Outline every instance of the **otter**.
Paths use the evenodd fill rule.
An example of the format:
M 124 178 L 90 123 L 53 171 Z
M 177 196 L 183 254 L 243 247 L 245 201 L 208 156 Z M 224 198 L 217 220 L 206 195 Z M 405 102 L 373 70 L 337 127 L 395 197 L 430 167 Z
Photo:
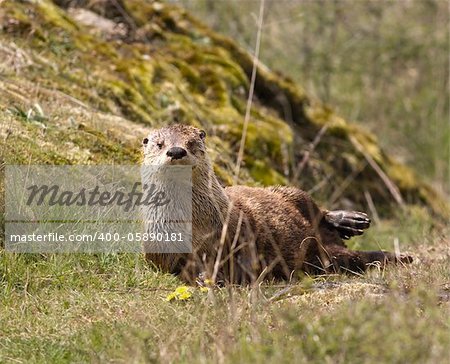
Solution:
M 176 274 L 188 282 L 195 282 L 199 276 L 223 282 L 242 284 L 269 279 L 290 280 L 296 271 L 314 275 L 334 273 L 362 273 L 375 264 L 383 266 L 389 263 L 411 263 L 412 257 L 383 251 L 355 251 L 348 249 L 344 241 L 356 235 L 361 235 L 370 225 L 370 220 L 365 213 L 353 211 L 330 211 L 320 208 L 306 192 L 294 187 L 254 187 L 240 186 L 222 187 L 215 174 L 205 146 L 206 132 L 195 127 L 181 124 L 174 124 L 151 132 L 143 141 L 144 165 L 188 165 L 192 167 L 192 254 L 166 254 L 146 253 L 146 259 L 164 271 Z

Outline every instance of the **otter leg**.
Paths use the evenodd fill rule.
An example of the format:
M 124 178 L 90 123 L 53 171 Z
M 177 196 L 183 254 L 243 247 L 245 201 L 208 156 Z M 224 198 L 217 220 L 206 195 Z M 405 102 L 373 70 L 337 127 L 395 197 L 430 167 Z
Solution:
M 354 273 L 356 274 L 365 272 L 369 267 L 378 266 L 384 267 L 388 264 L 397 263 L 408 264 L 413 261 L 412 256 L 404 255 L 397 256 L 393 253 L 381 251 L 352 251 L 344 247 L 337 245 L 334 245 L 325 247 L 335 272 L 343 272 Z
M 369 218 L 365 213 L 354 211 L 336 210 L 338 211 L 329 211 L 325 212 L 324 216 L 324 220 L 335 229 L 337 230 L 339 234 L 342 239 L 349 239 L 354 236 L 363 234 L 364 230 L 370 227 L 371 220 Z

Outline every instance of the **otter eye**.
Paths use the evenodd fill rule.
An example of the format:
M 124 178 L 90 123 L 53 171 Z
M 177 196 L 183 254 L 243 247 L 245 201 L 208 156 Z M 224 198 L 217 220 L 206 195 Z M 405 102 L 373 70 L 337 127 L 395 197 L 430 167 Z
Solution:
M 201 139 L 205 139 L 206 135 L 206 132 L 204 130 L 200 130 L 199 134 Z
M 162 148 L 164 144 L 165 143 L 160 142 L 155 145 L 160 149 L 162 149 Z
M 149 139 L 148 138 L 144 138 L 143 140 L 143 144 L 146 145 L 148 144 Z

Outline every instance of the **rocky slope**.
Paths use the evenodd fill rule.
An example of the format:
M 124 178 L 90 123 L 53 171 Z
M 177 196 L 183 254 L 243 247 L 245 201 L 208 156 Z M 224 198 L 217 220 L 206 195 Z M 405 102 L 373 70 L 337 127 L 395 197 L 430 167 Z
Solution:
M 253 60 L 252 56 L 229 39 L 213 32 L 180 8 L 165 3 L 134 0 L 71 1 L 65 0 L 0 1 L 0 164 L 65 164 L 138 163 L 140 158 L 140 139 L 153 127 L 176 122 L 202 126 L 208 133 L 210 151 L 217 172 L 224 184 L 232 183 L 242 129 Z M 265 185 L 278 184 L 299 185 L 328 206 L 376 210 L 382 216 L 390 216 L 400 205 L 421 204 L 440 217 L 448 214 L 448 207 L 442 199 L 412 171 L 381 150 L 374 136 L 341 118 L 316 100 L 311 99 L 300 87 L 285 77 L 258 64 L 255 94 L 245 148 L 244 164 L 238 179 L 240 183 Z

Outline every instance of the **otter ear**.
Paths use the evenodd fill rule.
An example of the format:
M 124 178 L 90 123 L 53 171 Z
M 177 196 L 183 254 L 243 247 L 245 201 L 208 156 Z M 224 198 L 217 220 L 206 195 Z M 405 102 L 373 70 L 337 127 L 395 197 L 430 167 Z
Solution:
M 204 130 L 200 130 L 199 134 L 201 139 L 205 139 L 206 137 L 206 132 Z
M 149 139 L 148 138 L 144 138 L 142 142 L 144 144 L 142 145 L 147 145 L 149 141 Z

